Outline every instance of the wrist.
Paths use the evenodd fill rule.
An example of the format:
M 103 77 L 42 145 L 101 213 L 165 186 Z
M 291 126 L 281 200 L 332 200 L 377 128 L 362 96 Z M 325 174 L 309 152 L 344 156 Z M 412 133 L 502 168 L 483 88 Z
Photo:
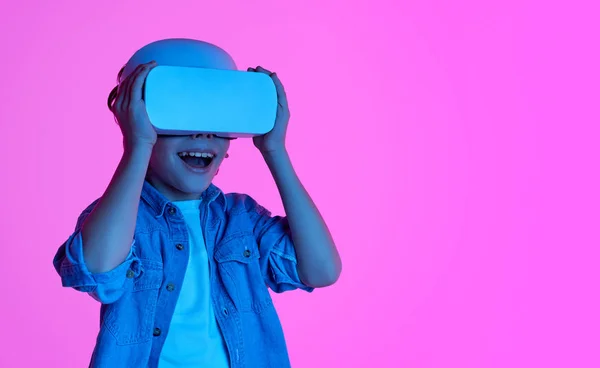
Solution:
M 143 157 L 151 155 L 154 145 L 150 143 L 142 142 L 138 142 L 130 143 L 124 142 L 124 154 L 128 156 L 143 156 Z
M 279 156 L 286 155 L 288 154 L 287 150 L 284 145 L 280 147 L 274 148 L 266 150 L 262 150 L 260 151 L 263 157 L 267 158 L 268 157 L 275 157 Z

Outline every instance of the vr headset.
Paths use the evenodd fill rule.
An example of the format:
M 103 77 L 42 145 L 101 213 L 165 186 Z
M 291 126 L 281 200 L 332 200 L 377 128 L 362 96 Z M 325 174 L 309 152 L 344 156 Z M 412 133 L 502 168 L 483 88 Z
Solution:
M 201 133 L 210 133 L 222 138 L 234 139 L 240 137 L 251 137 L 269 132 L 274 126 L 277 109 L 277 95 L 275 86 L 271 78 L 263 73 L 239 71 L 230 55 L 215 45 L 201 41 L 188 39 L 167 39 L 151 43 L 138 50 L 121 70 L 118 77 L 119 84 L 139 65 L 154 60 L 158 65 L 149 72 L 144 85 L 143 96 L 150 121 L 159 135 L 187 135 Z M 118 86 L 111 91 L 107 105 L 111 108 L 117 93 Z

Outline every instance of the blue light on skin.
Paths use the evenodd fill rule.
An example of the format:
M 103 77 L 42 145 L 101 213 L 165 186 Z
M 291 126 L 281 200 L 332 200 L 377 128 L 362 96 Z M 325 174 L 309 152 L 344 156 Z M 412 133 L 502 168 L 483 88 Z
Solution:
M 157 140 L 153 148 L 146 177 L 147 181 L 167 198 L 171 201 L 175 201 L 199 199 L 202 192 L 206 190 L 213 180 L 226 156 L 231 142 L 234 138 L 218 137 L 213 134 L 199 134 L 189 135 L 158 135 Z M 210 165 L 210 170 L 205 173 L 192 173 L 186 169 L 178 153 L 191 146 L 209 149 L 217 153 Z

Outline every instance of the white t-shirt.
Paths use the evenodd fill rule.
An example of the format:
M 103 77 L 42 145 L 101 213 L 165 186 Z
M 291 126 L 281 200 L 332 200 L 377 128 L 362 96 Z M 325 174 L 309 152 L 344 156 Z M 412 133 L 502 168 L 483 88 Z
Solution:
M 225 343 L 215 318 L 210 290 L 209 263 L 201 226 L 199 209 L 201 200 L 191 200 L 172 202 L 182 211 L 189 233 L 189 261 L 181 288 L 168 333 L 159 360 L 158 368 L 191 367 L 229 367 L 229 361 Z

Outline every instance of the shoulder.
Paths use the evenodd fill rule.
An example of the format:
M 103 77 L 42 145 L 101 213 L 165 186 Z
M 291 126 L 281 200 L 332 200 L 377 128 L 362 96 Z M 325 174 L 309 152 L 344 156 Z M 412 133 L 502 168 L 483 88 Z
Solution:
M 227 207 L 227 211 L 231 213 L 240 212 L 254 212 L 259 214 L 268 213 L 268 211 L 256 201 L 253 197 L 249 195 L 244 193 L 239 193 L 233 192 L 224 194 L 226 199 Z

